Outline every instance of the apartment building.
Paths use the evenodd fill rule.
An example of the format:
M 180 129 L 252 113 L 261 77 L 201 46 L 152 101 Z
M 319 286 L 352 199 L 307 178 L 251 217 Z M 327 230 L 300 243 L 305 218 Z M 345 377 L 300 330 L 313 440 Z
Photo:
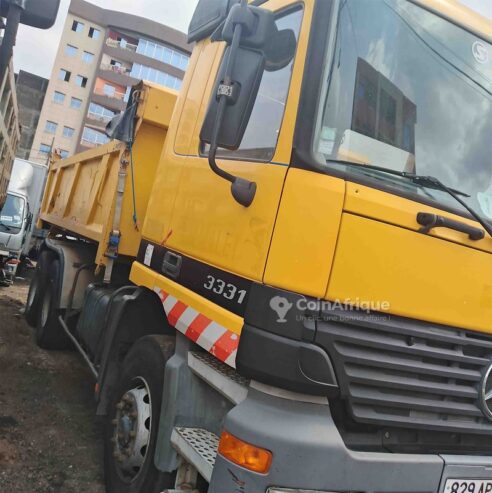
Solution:
M 17 148 L 20 140 L 20 129 L 18 117 L 18 107 L 15 80 L 12 63 L 10 61 L 6 74 L 0 82 L 0 210 L 3 207 Z
M 191 50 L 187 43 L 185 34 L 151 20 L 128 14 L 104 9 L 83 0 L 72 0 L 69 10 L 36 133 L 30 158 L 35 161 L 44 161 L 51 150 L 55 149 L 64 157 L 108 142 L 104 130 L 109 120 L 126 107 L 131 87 L 143 79 L 168 87 L 179 90 L 187 67 Z

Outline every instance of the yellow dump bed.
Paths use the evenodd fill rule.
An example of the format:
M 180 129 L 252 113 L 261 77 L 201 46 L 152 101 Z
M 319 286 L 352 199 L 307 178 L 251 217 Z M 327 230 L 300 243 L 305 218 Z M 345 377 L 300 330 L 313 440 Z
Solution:
M 136 257 L 141 239 L 140 227 L 144 220 L 150 194 L 177 96 L 175 91 L 145 83 L 141 88 L 137 116 L 138 120 L 133 147 L 133 175 L 131 164 L 131 156 L 126 144 L 118 141 L 113 141 L 107 144 L 63 160 L 56 161 L 51 164 L 40 214 L 39 227 L 51 229 L 52 233 L 63 232 L 67 235 L 86 239 L 98 244 L 96 262 L 98 266 L 107 265 L 110 238 L 116 231 L 120 238 L 118 256 Z

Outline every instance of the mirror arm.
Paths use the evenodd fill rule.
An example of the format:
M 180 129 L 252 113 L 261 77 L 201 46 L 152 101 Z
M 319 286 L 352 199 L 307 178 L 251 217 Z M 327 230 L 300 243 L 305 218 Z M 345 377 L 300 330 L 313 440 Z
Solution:
M 217 143 L 228 101 L 228 96 L 220 93 L 216 119 L 211 140 L 208 161 L 211 169 L 215 174 L 232 183 L 231 192 L 236 201 L 245 207 L 249 207 L 253 202 L 256 192 L 257 187 L 255 183 L 245 179 L 237 177 L 229 173 L 222 169 L 217 165 L 216 158 L 218 147 Z M 233 84 L 232 73 L 233 75 L 234 65 L 242 34 L 243 26 L 240 24 L 236 24 L 227 63 L 223 85 L 230 88 Z M 247 8 L 247 0 L 242 0 L 241 5 L 243 8 Z
M 216 119 L 212 136 L 212 141 L 210 145 L 209 155 L 208 159 L 209 165 L 213 172 L 224 179 L 234 184 L 236 177 L 233 175 L 223 170 L 217 165 L 216 160 L 216 156 L 218 148 L 217 143 L 218 136 L 223 119 L 223 116 L 227 105 L 227 101 L 225 96 L 221 96 L 219 102 Z

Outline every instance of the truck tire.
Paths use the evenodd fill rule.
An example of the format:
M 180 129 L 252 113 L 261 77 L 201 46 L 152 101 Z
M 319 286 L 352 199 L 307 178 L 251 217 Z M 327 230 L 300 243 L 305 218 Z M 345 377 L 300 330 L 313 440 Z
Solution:
M 104 432 L 104 452 L 106 493 L 159 493 L 168 488 L 174 488 L 175 474 L 161 472 L 155 467 L 154 458 L 159 427 L 162 398 L 165 364 L 174 353 L 174 338 L 169 336 L 146 336 L 137 341 L 124 360 L 121 374 L 110 399 L 109 411 L 105 419 Z
M 60 260 L 54 259 L 47 269 L 47 275 L 45 280 L 41 285 L 41 293 L 35 335 L 37 344 L 40 348 L 48 350 L 61 350 L 70 348 L 71 344 L 58 319 L 59 315 L 62 313 L 57 307 L 57 300 L 59 297 L 59 281 L 61 273 Z
M 30 284 L 24 315 L 27 322 L 31 327 L 35 328 L 37 323 L 38 315 L 39 310 L 42 298 L 42 286 L 47 282 L 49 266 L 53 260 L 54 255 L 51 251 L 45 250 L 40 254 L 37 264 L 34 276 Z

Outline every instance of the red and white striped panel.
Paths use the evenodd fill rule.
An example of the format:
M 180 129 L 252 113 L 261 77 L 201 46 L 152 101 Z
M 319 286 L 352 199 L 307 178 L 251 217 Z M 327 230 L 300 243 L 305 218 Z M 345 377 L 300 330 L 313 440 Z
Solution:
M 235 369 L 235 363 L 239 341 L 239 336 L 233 332 L 220 325 L 161 289 L 156 287 L 154 291 L 159 295 L 169 322 L 173 326 L 187 337 L 209 352 L 217 358 Z

